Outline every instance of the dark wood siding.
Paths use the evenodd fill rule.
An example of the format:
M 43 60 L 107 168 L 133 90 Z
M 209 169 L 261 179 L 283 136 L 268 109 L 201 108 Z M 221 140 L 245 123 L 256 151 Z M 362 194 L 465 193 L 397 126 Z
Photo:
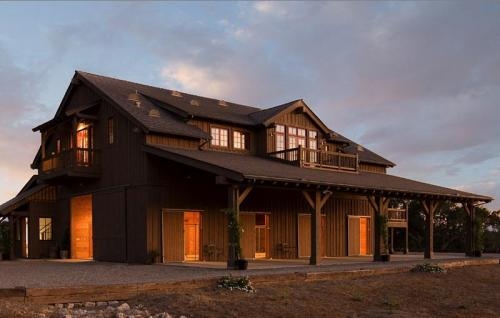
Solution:
M 198 140 L 183 138 L 172 136 L 153 134 L 147 134 L 146 137 L 146 143 L 149 144 L 163 145 L 181 148 L 197 149 L 201 142 Z
M 381 173 L 385 174 L 386 172 L 386 168 L 385 166 L 370 164 L 364 163 L 360 163 L 359 166 L 359 170 L 362 171 L 368 172 Z

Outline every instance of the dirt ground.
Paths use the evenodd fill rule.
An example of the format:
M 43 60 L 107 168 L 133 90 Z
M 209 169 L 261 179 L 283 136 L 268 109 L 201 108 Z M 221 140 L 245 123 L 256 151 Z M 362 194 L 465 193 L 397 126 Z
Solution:
M 279 282 L 254 285 L 257 293 L 247 293 L 215 288 L 184 289 L 180 288 L 168 294 L 138 298 L 127 301 L 132 306 L 141 305 L 151 313 L 167 312 L 174 317 L 182 315 L 189 317 L 384 317 L 388 316 L 399 317 L 500 317 L 500 265 L 484 265 L 450 269 L 445 273 L 403 273 L 382 275 L 352 279 L 339 279 L 326 281 L 300 282 Z M 0 302 L 0 317 L 27 316 L 36 316 L 36 312 L 42 312 L 45 307 L 33 305 L 26 307 L 22 304 Z M 23 314 L 19 314 L 22 307 Z

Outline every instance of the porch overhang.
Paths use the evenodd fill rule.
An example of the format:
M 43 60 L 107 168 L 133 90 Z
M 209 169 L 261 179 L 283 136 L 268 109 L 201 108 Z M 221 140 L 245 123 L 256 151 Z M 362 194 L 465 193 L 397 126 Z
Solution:
M 484 203 L 491 202 L 493 198 L 486 196 L 465 192 L 386 174 L 364 172 L 350 173 L 298 167 L 256 156 L 219 152 L 182 149 L 159 145 L 147 145 L 142 149 L 146 152 L 217 175 L 222 176 L 236 183 L 274 187 L 304 189 L 312 189 L 351 193 L 362 195 L 372 195 L 408 199 L 420 199 L 446 200 L 454 202 L 469 202 Z

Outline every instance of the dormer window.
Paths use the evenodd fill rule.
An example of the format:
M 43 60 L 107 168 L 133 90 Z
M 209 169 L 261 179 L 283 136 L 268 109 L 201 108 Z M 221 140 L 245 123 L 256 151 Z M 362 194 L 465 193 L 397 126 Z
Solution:
M 211 135 L 212 139 L 211 140 L 211 144 L 212 146 L 221 147 L 228 147 L 228 129 L 221 128 L 217 127 L 211 127 Z

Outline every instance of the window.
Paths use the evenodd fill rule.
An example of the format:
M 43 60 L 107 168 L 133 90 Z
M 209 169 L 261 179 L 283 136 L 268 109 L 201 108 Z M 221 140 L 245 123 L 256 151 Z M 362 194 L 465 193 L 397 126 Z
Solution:
M 61 140 L 59 137 L 56 141 L 56 152 L 58 155 L 61 151 Z
M 233 131 L 233 148 L 236 149 L 249 149 L 247 148 L 248 146 L 247 136 L 245 133 L 238 131 Z
M 309 131 L 308 134 L 308 148 L 312 150 L 317 150 L 317 132 L 315 131 Z M 317 152 L 310 151 L 310 162 L 312 162 L 316 163 L 317 161 Z
M 115 139 L 114 134 L 114 119 L 113 117 L 109 117 L 107 123 L 107 140 L 109 145 L 114 144 Z
M 223 128 L 211 127 L 211 135 L 212 139 L 211 141 L 211 145 L 221 147 L 228 147 L 228 130 Z
M 275 139 L 276 143 L 275 147 L 275 151 L 281 151 L 285 150 L 285 127 L 282 125 L 276 125 L 275 130 Z M 284 159 L 284 153 L 281 153 L 276 156 L 278 158 Z
M 44 241 L 48 240 L 52 240 L 52 219 L 50 218 L 45 218 L 41 217 L 40 219 L 39 217 L 39 240 Z

